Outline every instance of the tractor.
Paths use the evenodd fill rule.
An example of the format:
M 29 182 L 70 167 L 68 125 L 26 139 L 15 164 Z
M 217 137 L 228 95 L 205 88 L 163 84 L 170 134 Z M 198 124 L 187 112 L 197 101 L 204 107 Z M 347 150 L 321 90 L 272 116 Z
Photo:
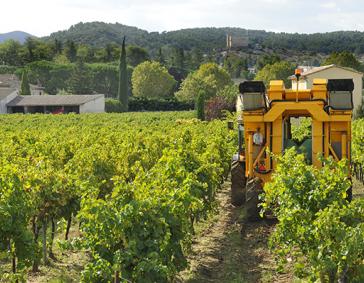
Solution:
M 259 219 L 259 196 L 263 191 L 264 184 L 269 181 L 277 165 L 273 155 L 283 154 L 287 148 L 295 146 L 306 155 L 307 162 L 318 168 L 322 166 L 322 162 L 318 155 L 322 154 L 325 158 L 332 156 L 336 161 L 346 158 L 350 163 L 351 149 L 351 126 L 353 106 L 353 94 L 354 84 L 352 79 L 314 79 L 312 89 L 299 89 L 300 70 L 295 70 L 297 89 L 286 89 L 282 80 L 270 80 L 268 91 L 262 81 L 245 81 L 239 85 L 239 98 L 242 102 L 242 111 L 238 119 L 238 134 L 239 146 L 238 153 L 234 155 L 231 166 L 231 203 L 236 206 L 245 205 L 247 220 L 252 221 Z M 311 135 L 298 145 L 292 138 L 291 125 L 302 117 L 311 117 Z M 351 189 L 348 193 L 348 198 L 351 199 Z

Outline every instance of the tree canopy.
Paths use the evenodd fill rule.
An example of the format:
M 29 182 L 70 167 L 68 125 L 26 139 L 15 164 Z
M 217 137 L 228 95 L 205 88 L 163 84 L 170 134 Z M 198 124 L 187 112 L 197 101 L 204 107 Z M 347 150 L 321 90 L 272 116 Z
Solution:
M 216 95 L 220 91 L 224 89 L 227 86 L 232 84 L 231 78 L 226 70 L 220 67 L 214 63 L 207 63 L 200 66 L 198 70 L 194 72 L 189 74 L 186 79 L 182 82 L 180 90 L 176 94 L 177 99 L 184 101 L 195 101 L 195 98 L 200 91 L 205 92 L 205 98 L 208 99 Z
M 353 53 L 346 51 L 342 52 L 335 52 L 331 54 L 330 55 L 330 56 L 323 61 L 322 65 L 328 65 L 333 64 L 344 67 L 349 67 L 359 71 L 363 69 L 362 65 L 357 59 Z
M 153 99 L 160 98 L 166 98 L 172 96 L 172 92 L 176 82 L 172 76 L 168 73 L 167 69 L 158 62 L 154 61 L 148 61 L 138 65 L 134 70 L 132 77 L 132 81 L 133 95 L 137 97 L 144 97 Z
M 263 81 L 268 87 L 269 81 L 274 80 L 283 80 L 285 84 L 286 87 L 289 87 L 290 79 L 289 81 L 289 76 L 294 74 L 295 66 L 295 65 L 286 61 L 280 61 L 273 64 L 269 64 L 264 66 L 256 75 L 255 80 L 259 80 Z

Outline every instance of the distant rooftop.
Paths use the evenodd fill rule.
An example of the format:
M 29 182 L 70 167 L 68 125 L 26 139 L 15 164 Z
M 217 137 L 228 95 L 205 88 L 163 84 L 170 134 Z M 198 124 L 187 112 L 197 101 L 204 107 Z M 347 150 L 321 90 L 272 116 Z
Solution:
M 97 99 L 104 96 L 101 94 L 97 95 L 42 95 L 22 96 L 18 96 L 13 100 L 8 103 L 7 106 L 15 107 L 18 106 L 24 107 L 25 106 L 68 106 L 81 105 L 86 103 Z
M 0 87 L 0 100 L 4 99 L 5 98 L 11 94 L 16 91 L 16 89 L 7 87 Z
M 329 69 L 335 67 L 343 69 L 349 71 L 354 72 L 360 74 L 364 74 L 360 72 L 351 68 L 347 67 L 338 66 L 334 64 L 330 64 L 332 65 L 327 65 L 318 67 L 314 67 L 309 69 L 301 74 L 302 77 L 305 77 L 318 72 Z M 293 75 L 288 78 L 295 80 L 296 79 L 295 75 Z
M 16 76 L 17 75 L 11 74 L 0 74 L 0 86 L 2 85 L 8 87 L 15 88 L 19 88 L 20 86 L 20 82 Z

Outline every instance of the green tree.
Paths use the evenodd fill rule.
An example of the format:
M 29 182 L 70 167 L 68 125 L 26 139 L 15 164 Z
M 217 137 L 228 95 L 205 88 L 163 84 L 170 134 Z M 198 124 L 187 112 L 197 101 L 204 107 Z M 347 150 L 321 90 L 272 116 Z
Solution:
M 69 60 L 71 62 L 75 62 L 77 57 L 77 50 L 76 46 L 74 42 L 70 40 L 69 39 L 66 43 L 65 49 L 64 50 L 65 54 Z
M 125 41 L 125 37 L 124 37 L 120 56 L 119 67 L 119 81 L 118 94 L 118 98 L 122 105 L 123 105 L 124 111 L 128 111 L 128 80 L 127 69 L 126 56 Z
M 146 49 L 142 48 L 138 46 L 128 46 L 126 50 L 126 54 L 127 62 L 128 64 L 135 67 L 136 66 L 143 62 L 148 60 L 149 59 L 149 55 Z
M 175 47 L 174 50 L 173 55 L 174 53 L 173 60 L 173 66 L 178 68 L 180 69 L 184 69 L 185 65 L 185 59 L 184 52 L 183 48 L 179 47 Z
M 273 64 L 269 64 L 263 67 L 256 75 L 255 80 L 259 80 L 263 81 L 268 87 L 270 81 L 273 80 L 283 80 L 285 84 L 286 87 L 289 87 L 290 79 L 289 81 L 289 76 L 294 74 L 295 66 L 292 64 L 286 61 L 280 61 Z
M 8 40 L 0 44 L 0 65 L 20 66 L 24 64 L 26 59 L 24 46 L 23 48 L 20 43 L 14 40 Z
M 196 108 L 197 118 L 203 121 L 205 120 L 205 95 L 203 91 L 200 91 L 197 96 L 196 103 Z
M 31 95 L 30 85 L 29 82 L 28 77 L 28 73 L 26 69 L 24 69 L 22 74 L 22 78 L 21 85 L 20 95 Z
M 157 61 L 162 65 L 165 65 L 166 63 L 165 58 L 164 60 L 164 56 L 161 46 L 158 50 L 158 54 L 156 60 Z
M 200 49 L 196 48 L 193 48 L 190 53 L 189 67 L 190 68 L 193 70 L 196 70 L 202 64 L 203 60 L 203 55 Z
M 63 49 L 63 45 L 61 41 L 57 39 L 55 39 L 54 42 L 54 48 L 55 54 L 61 54 Z
M 269 55 L 264 55 L 260 57 L 259 58 L 257 62 L 257 69 L 259 70 L 266 66 L 267 65 L 272 65 L 276 63 L 281 61 L 281 57 L 276 54 L 267 54 Z
M 147 61 L 137 66 L 134 70 L 132 77 L 133 96 L 134 95 L 138 97 L 154 98 L 152 99 L 171 97 L 173 89 L 176 83 L 173 77 L 168 73 L 167 69 L 158 62 L 153 61 L 151 62 Z
M 229 73 L 232 77 L 236 78 L 240 78 L 242 74 L 243 71 L 247 69 L 247 60 L 244 58 L 233 53 L 229 53 L 224 59 L 224 67 Z
M 77 49 L 77 51 L 76 56 L 78 60 L 82 60 L 84 62 L 90 61 L 90 50 L 89 46 L 85 45 L 80 45 Z
M 335 52 L 330 54 L 330 56 L 323 61 L 322 65 L 328 65 L 333 64 L 344 67 L 349 67 L 359 71 L 362 70 L 363 66 L 361 64 L 357 59 L 353 53 L 346 51 L 342 52 Z
M 68 85 L 68 89 L 71 93 L 76 94 L 90 94 L 92 91 L 92 77 L 90 72 L 86 65 L 80 60 L 79 60 L 73 68 L 70 79 L 69 78 Z
M 227 86 L 233 84 L 231 78 L 225 69 L 221 68 L 217 64 L 213 63 L 207 63 L 200 66 L 198 70 L 194 72 L 189 74 L 186 79 L 182 83 L 181 88 L 176 94 L 177 99 L 181 101 L 195 101 L 196 97 L 200 90 L 205 91 L 205 99 L 208 99 L 217 95 L 218 92 L 222 90 Z

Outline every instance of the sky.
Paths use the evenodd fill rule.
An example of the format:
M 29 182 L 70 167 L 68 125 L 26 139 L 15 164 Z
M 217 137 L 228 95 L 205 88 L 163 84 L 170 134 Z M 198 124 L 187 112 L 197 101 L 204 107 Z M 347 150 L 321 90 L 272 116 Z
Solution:
M 37 36 L 45 36 L 57 31 L 67 29 L 72 25 L 79 22 L 100 21 L 111 23 L 118 22 L 122 24 L 134 26 L 150 31 L 169 31 L 183 28 L 204 27 L 238 27 L 279 32 L 304 33 L 327 32 L 341 30 L 355 30 L 364 31 L 364 1 L 358 0 L 345 0 L 339 1 L 319 0 L 194 0 L 102 0 L 14 0 L 1 2 L 0 33 L 21 30 Z

